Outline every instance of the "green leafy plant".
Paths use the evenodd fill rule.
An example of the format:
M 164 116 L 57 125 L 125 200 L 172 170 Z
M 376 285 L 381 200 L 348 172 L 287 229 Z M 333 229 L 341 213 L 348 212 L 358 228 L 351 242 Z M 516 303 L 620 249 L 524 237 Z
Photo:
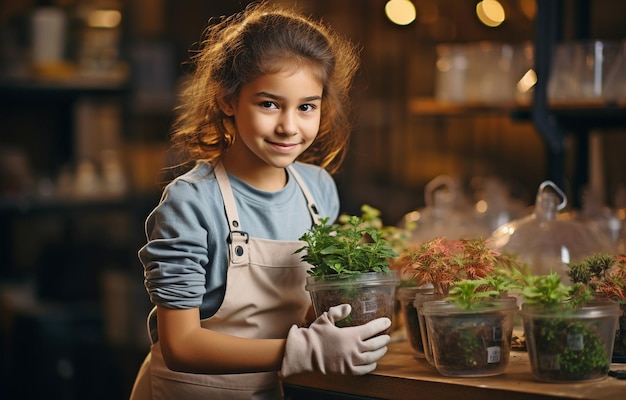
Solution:
M 546 275 L 528 275 L 523 277 L 520 294 L 525 300 L 526 304 L 541 306 L 545 308 L 575 308 L 585 304 L 594 297 L 590 288 L 586 285 L 579 283 L 575 283 L 572 285 L 565 285 L 561 280 L 559 273 L 554 272 Z
M 305 241 L 305 246 L 298 249 L 296 253 L 304 252 L 300 258 L 312 266 L 308 272 L 311 276 L 323 276 L 339 274 L 357 274 L 371 272 L 389 272 L 390 259 L 398 255 L 383 236 L 378 228 L 367 223 L 359 216 L 348 216 L 343 224 L 328 224 L 328 218 L 322 218 L 320 225 L 315 225 L 301 236 L 300 240 Z
M 535 373 L 543 380 L 554 381 L 570 381 L 594 379 L 605 376 L 609 367 L 606 346 L 602 338 L 604 319 L 581 318 L 577 312 L 595 298 L 594 291 L 590 283 L 598 277 L 604 274 L 604 268 L 598 263 L 593 269 L 589 269 L 587 274 L 577 267 L 575 274 L 580 277 L 584 275 L 588 277 L 570 285 L 564 284 L 559 273 L 540 275 L 525 274 L 516 271 L 512 277 L 520 286 L 519 294 L 525 299 L 522 308 L 525 335 L 529 348 L 542 362 L 536 361 Z
M 394 273 L 389 268 L 390 260 L 397 255 L 385 237 L 375 218 L 366 219 L 362 217 L 343 215 L 337 224 L 329 224 L 328 218 L 323 218 L 318 225 L 312 227 L 299 238 L 306 243 L 295 252 L 302 253 L 301 259 L 311 265 L 308 271 L 307 288 L 310 292 L 315 311 L 318 316 L 333 306 L 346 303 L 353 307 L 350 316 L 337 322 L 338 326 L 360 325 L 378 317 L 393 318 L 395 287 L 398 281 Z M 377 210 L 373 209 L 366 209 L 372 213 Z
M 473 309 L 485 304 L 487 304 L 484 300 L 498 298 L 508 290 L 493 285 L 489 277 L 476 280 L 464 280 L 454 283 L 449 292 L 449 295 L 444 299 L 447 300 L 454 301 L 461 309 Z
M 375 228 L 378 231 L 380 236 L 385 239 L 396 253 L 401 253 L 408 245 L 414 225 L 406 224 L 403 228 L 395 226 L 385 225 L 382 219 L 382 215 L 381 211 L 367 204 L 363 204 L 360 209 L 362 222 L 359 227 Z M 338 222 L 343 225 L 348 224 L 351 216 L 347 214 L 343 214 L 338 217 Z
M 491 375 L 500 374 L 508 362 L 512 336 L 514 314 L 517 310 L 516 300 L 507 295 L 512 286 L 512 282 L 497 273 L 500 268 L 491 268 L 485 277 L 478 279 L 464 279 L 452 283 L 445 303 L 441 303 L 439 314 L 437 310 L 438 304 L 434 302 L 424 304 L 424 312 L 429 325 L 427 335 L 432 345 L 433 356 L 437 368 L 441 373 L 456 376 Z

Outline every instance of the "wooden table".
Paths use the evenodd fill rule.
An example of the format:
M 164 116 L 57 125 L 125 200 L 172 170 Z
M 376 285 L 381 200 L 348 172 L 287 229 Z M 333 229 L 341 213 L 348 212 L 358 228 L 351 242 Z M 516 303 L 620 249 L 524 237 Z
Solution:
M 626 399 L 626 381 L 610 377 L 597 381 L 581 383 L 545 383 L 536 381 L 532 376 L 527 352 L 512 351 L 508 366 L 503 374 L 491 377 L 461 378 L 452 378 L 443 376 L 425 360 L 413 357 L 409 344 L 405 341 L 390 343 L 388 353 L 380 360 L 376 372 L 363 376 L 339 376 L 315 374 L 305 374 L 289 377 L 285 382 L 286 391 L 292 400 L 307 399 L 338 398 L 340 393 L 350 396 L 345 398 L 372 398 L 402 400 L 402 399 L 439 400 L 451 399 L 458 400 L 488 400 L 569 399 L 602 400 L 619 400 Z M 626 369 L 626 364 L 613 364 L 611 370 Z M 312 391 L 316 392 L 314 396 L 306 395 Z

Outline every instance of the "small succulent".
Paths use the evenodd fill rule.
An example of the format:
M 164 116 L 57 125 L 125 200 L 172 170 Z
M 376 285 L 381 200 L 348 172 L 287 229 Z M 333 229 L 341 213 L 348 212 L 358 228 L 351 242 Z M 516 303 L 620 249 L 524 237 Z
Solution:
M 578 262 L 568 264 L 568 275 L 573 282 L 589 286 L 596 298 L 613 300 L 626 305 L 626 254 L 618 255 L 613 255 L 605 253 L 600 253 L 589 256 Z

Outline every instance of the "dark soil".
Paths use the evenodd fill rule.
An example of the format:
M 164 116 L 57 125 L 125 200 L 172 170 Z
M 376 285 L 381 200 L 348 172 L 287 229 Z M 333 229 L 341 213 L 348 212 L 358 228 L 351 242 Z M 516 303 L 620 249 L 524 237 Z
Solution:
M 408 339 L 410 343 L 412 349 L 416 351 L 419 354 L 424 354 L 424 348 L 420 328 L 420 323 L 417 312 L 417 309 L 414 307 L 413 302 L 407 302 L 403 307 L 403 316 L 405 321 Z
M 585 321 L 558 319 L 537 320 L 532 327 L 531 337 L 526 335 L 527 345 L 530 351 L 534 351 L 538 356 L 534 372 L 541 380 L 552 381 L 575 381 L 601 379 L 607 375 L 610 365 L 607 359 L 606 349 L 596 330 L 596 326 Z M 535 343 L 529 343 L 531 339 Z
M 350 304 L 352 308 L 351 314 L 343 320 L 335 322 L 338 327 L 352 326 L 358 326 L 380 317 L 387 317 L 392 321 L 394 312 L 394 294 L 395 288 L 390 289 L 384 286 L 378 287 L 360 287 L 355 289 L 347 286 L 342 288 L 311 292 L 316 315 L 320 315 L 331 307 L 342 304 Z M 391 327 L 383 332 L 380 334 L 390 334 Z
M 619 319 L 619 330 L 617 331 L 614 344 L 613 355 L 622 356 L 626 356 L 626 306 L 622 306 L 622 314 Z
M 455 316 L 432 317 L 432 326 L 428 328 L 430 342 L 433 348 L 433 355 L 438 366 L 444 366 L 449 371 L 480 371 L 480 373 L 488 373 L 493 370 L 497 370 L 508 363 L 509 354 L 511 343 L 511 337 L 503 332 L 504 317 L 500 315 L 453 315 Z

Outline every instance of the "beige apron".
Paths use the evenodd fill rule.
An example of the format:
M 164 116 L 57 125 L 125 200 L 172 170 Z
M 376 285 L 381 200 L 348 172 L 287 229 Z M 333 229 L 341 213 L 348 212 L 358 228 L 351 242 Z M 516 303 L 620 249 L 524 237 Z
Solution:
M 200 322 L 202 327 L 227 334 L 248 338 L 285 338 L 290 327 L 303 321 L 310 304 L 310 298 L 304 288 L 308 265 L 301 262 L 299 254 L 294 254 L 295 250 L 302 246 L 302 241 L 278 241 L 249 237 L 239 219 L 231 187 L 226 172 L 220 162 L 215 167 L 215 174 L 221 191 L 230 228 L 229 241 L 229 265 L 227 273 L 225 297 L 221 306 L 213 316 Z M 152 345 L 150 356 L 141 368 L 131 399 L 141 399 L 148 398 L 161 400 L 170 399 L 278 399 L 282 398 L 277 372 L 214 375 L 181 373 L 169 370 L 164 363 L 159 342 Z M 289 168 L 304 194 L 314 223 L 320 223 L 311 194 L 294 168 Z M 151 393 L 140 394 L 151 389 Z

